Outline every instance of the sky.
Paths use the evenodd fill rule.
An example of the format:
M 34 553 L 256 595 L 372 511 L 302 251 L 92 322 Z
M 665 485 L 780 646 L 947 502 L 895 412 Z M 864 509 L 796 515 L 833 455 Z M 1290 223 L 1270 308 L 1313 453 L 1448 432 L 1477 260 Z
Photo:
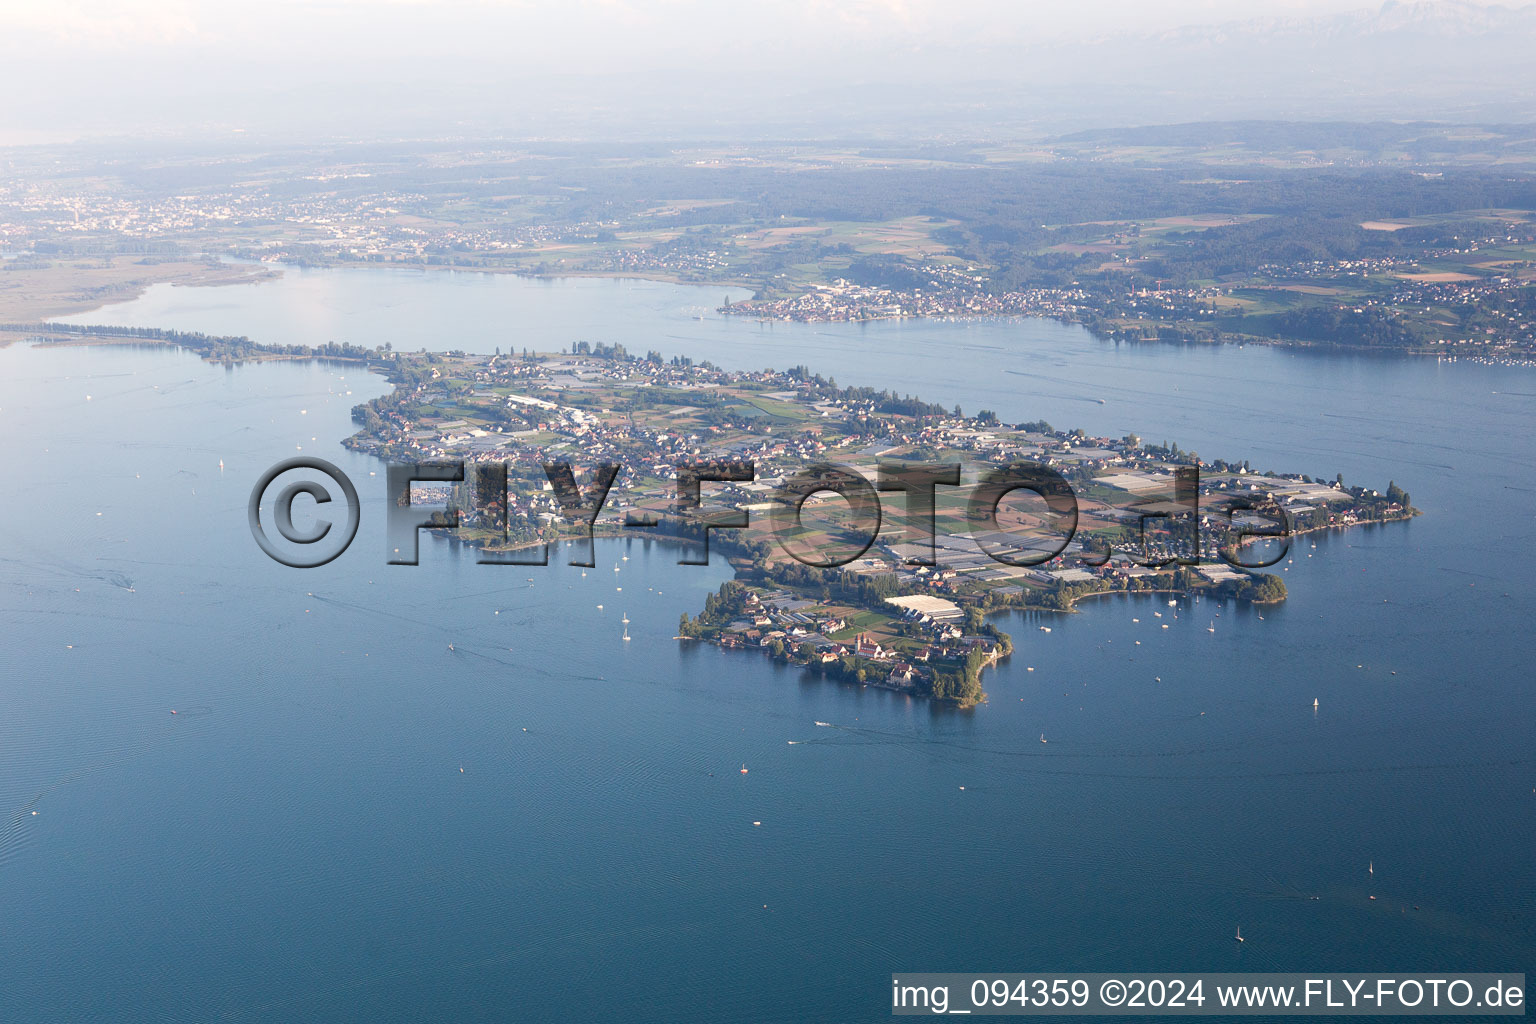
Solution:
M 1311 80 L 1284 77 L 1296 56 L 1276 49 L 1275 69 L 1265 68 L 1265 50 L 1195 52 L 1201 67 L 1186 68 L 1191 50 L 1161 41 L 1174 28 L 1278 18 L 1323 18 L 1369 7 L 1360 0 L 552 0 L 0 0 L 0 75 L 10 79 L 8 103 L 0 106 L 0 144 L 88 135 L 255 129 L 366 135 L 388 129 L 598 134 L 653 124 L 655 133 L 709 133 L 712 123 L 762 123 L 769 132 L 810 132 L 860 124 L 861 105 L 870 104 L 868 123 L 887 131 L 906 111 L 940 120 L 967 109 L 980 124 L 989 110 L 1002 120 L 1068 122 L 1070 107 L 1084 126 L 1103 116 L 1143 122 L 1160 114 L 1151 99 L 1166 91 L 1165 117 L 1198 117 L 1206 111 L 1309 116 Z M 1386 94 L 1401 88 L 1381 75 L 1420 56 L 1336 51 L 1329 58 L 1345 72 L 1366 67 Z M 1425 0 L 1424 7 L 1475 12 L 1491 7 L 1482 0 Z M 1315 116 L 1335 116 L 1339 96 L 1318 95 Z M 1228 91 L 1253 97 L 1253 104 L 1215 103 Z M 1396 115 L 1397 108 L 1362 102 L 1360 112 Z M 1483 51 L 1469 49 L 1462 67 L 1482 67 Z M 1500 70 L 1492 67 L 1481 84 L 1493 90 Z M 1464 70 L 1454 89 L 1468 88 Z
M 42 47 L 55 52 L 108 52 L 150 47 L 157 51 L 220 50 L 236 55 L 264 52 L 277 57 L 290 46 L 350 49 L 379 46 L 388 54 L 406 54 L 422 46 L 460 52 L 488 51 L 477 29 L 524 34 L 524 40 L 497 39 L 523 58 L 550 59 L 591 46 L 644 63 L 643 48 L 669 53 L 762 36 L 786 41 L 807 34 L 830 38 L 842 46 L 858 46 L 861 40 L 954 44 L 994 35 L 1073 37 L 1109 31 L 1141 31 L 1261 17 L 1319 15 L 1368 7 L 1360 0 L 1075 0 L 1071 3 L 1001 0 L 498 0 L 95 0 L 0 0 L 0 51 L 21 55 Z

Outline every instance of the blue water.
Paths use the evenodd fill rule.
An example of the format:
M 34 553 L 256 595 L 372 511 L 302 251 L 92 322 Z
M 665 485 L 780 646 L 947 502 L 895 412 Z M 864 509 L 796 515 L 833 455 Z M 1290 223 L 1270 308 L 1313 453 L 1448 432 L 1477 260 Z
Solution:
M 344 341 L 552 348 L 583 337 L 741 366 L 807 364 L 846 383 L 871 383 L 1016 418 L 1175 441 L 1204 454 L 1409 490 L 1426 515 L 1412 522 L 1299 541 L 1284 572 L 1292 598 L 1274 609 L 1109 598 L 1074 616 L 1006 619 L 1020 649 L 984 682 L 992 702 L 967 713 L 819 680 L 749 655 L 678 646 L 672 632 L 729 570 L 676 565 L 675 549 L 608 542 L 595 569 L 486 567 L 428 540 L 419 568 L 385 567 L 379 464 L 341 449 L 352 405 L 386 387 L 378 378 L 317 364 L 218 368 L 166 349 L 0 349 L 0 417 L 8 458 L 0 594 L 0 1020 L 883 1020 L 890 972 L 920 970 L 1531 970 L 1536 945 L 1536 698 L 1531 693 L 1536 383 L 1525 370 L 1230 349 L 1109 346 L 1055 323 L 768 326 L 713 317 L 716 290 L 617 282 L 552 283 L 448 274 L 412 278 L 409 312 L 378 318 L 371 303 L 403 292 L 396 272 L 305 272 L 304 295 L 330 294 L 337 324 L 369 325 Z M 358 483 L 365 506 L 358 542 L 331 566 L 302 572 L 268 562 L 246 533 L 244 502 L 260 471 L 299 450 L 334 460 Z M 150 294 L 154 320 L 135 302 L 80 317 L 303 341 L 279 326 L 309 322 L 277 283 Z M 410 336 L 434 315 L 477 343 Z M 501 322 L 539 325 L 498 343 Z

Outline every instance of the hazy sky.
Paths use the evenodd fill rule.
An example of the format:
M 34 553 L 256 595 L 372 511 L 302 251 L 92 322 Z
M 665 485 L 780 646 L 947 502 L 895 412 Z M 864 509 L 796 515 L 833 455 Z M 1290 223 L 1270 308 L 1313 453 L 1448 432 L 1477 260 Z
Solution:
M 8 77 L 8 102 L 0 107 L 0 144 L 88 134 L 296 126 L 314 132 L 367 134 L 399 123 L 402 133 L 441 123 L 448 130 L 559 131 L 573 113 L 628 125 L 686 108 L 701 132 L 715 119 L 774 121 L 777 131 L 848 114 L 859 104 L 884 105 L 886 121 L 943 92 L 949 109 L 978 112 L 1015 101 L 1046 118 L 1092 93 L 1102 109 L 1127 120 L 1206 116 L 1186 100 L 1221 99 L 1230 82 L 1257 97 L 1297 97 L 1316 84 L 1323 103 L 1373 89 L 1390 95 L 1401 87 L 1381 75 L 1420 64 L 1423 54 L 1369 56 L 1358 46 L 1326 58 L 1343 73 L 1362 74 L 1362 84 L 1334 90 L 1317 68 L 1304 68 L 1314 43 L 1271 54 L 1267 34 L 1249 35 L 1245 54 L 1214 43 L 1210 61 L 1156 38 L 1172 28 L 1269 18 L 1303 18 L 1380 8 L 1362 0 L 702 0 L 0 0 L 0 73 Z M 1486 44 L 1453 54 L 1432 31 L 1421 36 L 1460 78 L 1496 94 L 1509 76 L 1484 61 Z M 1253 109 L 1261 116 L 1338 116 L 1337 111 L 1298 103 Z M 967 96 L 968 82 L 1030 82 L 1010 95 Z M 1482 0 L 1426 0 L 1426 6 L 1483 11 Z M 1091 51 L 1070 50 L 1067 40 L 1132 40 Z M 1162 91 L 1178 90 L 1185 106 L 1148 106 Z M 1370 108 L 1374 116 L 1413 116 L 1412 105 Z M 1120 108 L 1113 87 L 1139 106 Z M 568 117 L 534 128 L 539 115 Z
M 625 54 L 627 61 L 646 64 L 645 49 L 657 54 L 707 47 L 737 48 L 733 42 L 759 38 L 856 47 L 866 41 L 955 44 L 992 36 L 1077 36 L 1264 17 L 1317 15 L 1379 6 L 1359 0 L 1052 0 L 1048 3 L 1013 0 L 252 0 L 0 0 L 0 48 L 12 54 L 106 52 L 138 48 L 225 53 L 239 57 L 331 48 L 344 52 L 374 47 L 381 55 L 398 56 L 421 50 L 487 53 L 503 45 L 523 59 L 556 60 L 586 48 Z

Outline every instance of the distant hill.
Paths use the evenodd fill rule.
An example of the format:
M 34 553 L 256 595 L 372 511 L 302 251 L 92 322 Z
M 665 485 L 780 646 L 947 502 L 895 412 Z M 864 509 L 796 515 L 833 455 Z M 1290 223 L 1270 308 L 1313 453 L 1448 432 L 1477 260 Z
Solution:
M 1101 128 L 1054 136 L 1046 141 L 1067 150 L 1117 150 L 1141 147 L 1162 156 L 1172 150 L 1183 156 L 1222 154 L 1230 161 L 1271 157 L 1297 159 L 1306 154 L 1320 161 L 1342 163 L 1403 163 L 1414 164 L 1518 162 L 1527 167 L 1536 162 L 1536 124 L 1449 124 L 1437 122 L 1319 122 L 1244 120 Z

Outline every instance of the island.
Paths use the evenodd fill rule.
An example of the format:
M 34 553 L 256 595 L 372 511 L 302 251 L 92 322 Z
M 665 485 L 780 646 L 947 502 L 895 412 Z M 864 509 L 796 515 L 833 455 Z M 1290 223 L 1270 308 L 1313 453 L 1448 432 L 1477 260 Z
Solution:
M 213 361 L 320 359 L 382 372 L 395 387 L 352 411 L 359 430 L 343 443 L 394 465 L 457 464 L 463 479 L 445 483 L 412 482 L 400 501 L 436 507 L 429 531 L 502 564 L 546 564 L 554 547 L 565 543 L 575 564 L 596 537 L 642 536 L 680 545 L 688 562 L 725 557 L 734 572 L 696 615 L 681 615 L 677 638 L 760 652 L 854 684 L 879 686 L 965 707 L 983 701 L 982 671 L 1013 652 L 1014 641 L 986 618 L 1006 608 L 1070 614 L 1083 599 L 1116 594 L 1201 595 L 1264 604 L 1286 599 L 1282 562 L 1296 536 L 1404 520 L 1420 514 L 1394 480 L 1383 489 L 1252 467 L 1246 459 L 1206 457 L 1166 440 L 1100 437 L 1040 421 L 1004 423 L 992 409 L 971 413 L 884 390 L 839 384 L 804 367 L 740 371 L 653 352 L 633 356 L 621 346 L 577 342 L 564 352 L 406 353 L 355 345 L 281 346 L 165 330 L 42 323 L 16 326 L 38 343 L 174 345 Z M 694 501 L 683 495 L 679 477 L 697 467 L 725 465 L 735 473 L 706 476 Z M 1056 483 L 1034 491 L 1016 484 L 1020 467 Z M 929 473 L 925 487 L 902 478 L 916 469 Z M 595 511 L 572 514 L 575 504 L 595 496 Z M 607 487 L 592 487 L 598 468 L 608 469 Z
M 1253 468 L 1245 459 L 1207 458 L 1170 441 L 1096 437 L 1041 421 L 1004 424 L 990 409 L 969 414 L 909 396 L 839 384 L 804 367 L 743 372 L 581 341 L 562 353 L 389 354 L 384 366 L 396 389 L 354 409 L 360 429 L 346 444 L 395 464 L 462 463 L 464 481 L 412 487 L 410 503 L 439 502 L 442 533 L 494 560 L 542 565 L 558 542 L 572 541 L 569 559 L 591 558 L 588 537 L 645 536 L 679 544 L 690 562 L 708 553 L 728 559 L 734 572 L 696 615 L 682 615 L 677 638 L 760 652 L 842 679 L 965 706 L 982 701 L 982 670 L 1013 651 L 1013 639 L 985 619 L 1003 608 L 1069 613 L 1082 599 L 1117 593 L 1201 594 L 1262 603 L 1284 600 L 1283 557 L 1288 536 L 1400 520 L 1419 514 L 1395 481 L 1383 489 Z M 979 484 L 1019 465 L 1036 467 L 1070 486 L 1072 514 L 1022 488 L 977 505 Z M 930 486 L 931 510 L 898 488 L 880 489 L 906 467 L 953 467 L 953 483 Z M 611 483 L 593 515 L 575 514 L 558 492 L 562 465 L 581 495 L 600 466 L 611 467 Z M 723 465 L 751 467 L 730 480 L 706 478 L 694 503 L 681 494 L 680 470 Z M 745 524 L 737 528 L 704 528 L 705 522 Z

